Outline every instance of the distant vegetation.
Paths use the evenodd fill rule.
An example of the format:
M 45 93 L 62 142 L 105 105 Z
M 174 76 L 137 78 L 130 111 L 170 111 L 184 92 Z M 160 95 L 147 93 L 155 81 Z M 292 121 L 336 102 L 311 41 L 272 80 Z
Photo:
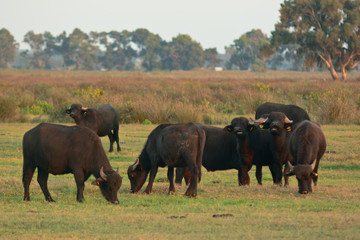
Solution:
M 140 28 L 131 32 L 127 30 L 103 32 L 94 32 L 86 33 L 76 27 L 71 33 L 63 32 L 55 37 L 51 32 L 37 33 L 31 30 L 25 34 L 23 41 L 29 46 L 30 50 L 20 50 L 10 31 L 4 28 L 0 30 L 0 68 L 40 69 L 130 71 L 138 70 L 147 72 L 154 71 L 192 70 L 198 68 L 237 70 L 251 70 L 255 72 L 263 72 L 267 69 L 280 69 L 302 71 L 329 71 L 333 80 L 346 80 L 348 73 L 354 69 L 359 69 L 360 55 L 360 2 L 352 0 L 336 1 L 326 1 L 312 0 L 308 1 L 290 0 L 285 0 L 280 9 L 280 21 L 275 24 L 275 30 L 268 37 L 259 29 L 253 29 L 245 33 L 239 34 L 239 38 L 235 39 L 228 46 L 224 46 L 225 54 L 219 54 L 216 48 L 203 49 L 200 43 L 187 34 L 179 34 L 168 41 L 144 28 Z
M 163 72 L 154 71 L 149 73 L 137 72 L 108 72 L 78 71 L 74 72 L 37 70 L 0 70 L 0 121 L 33 122 L 45 121 L 56 122 L 73 122 L 63 111 L 73 103 L 80 103 L 84 106 L 95 107 L 108 102 L 119 110 L 121 123 L 141 123 L 186 122 L 190 121 L 211 124 L 226 124 L 235 116 L 243 115 L 253 117 L 257 107 L 266 101 L 299 105 L 308 111 L 312 119 L 321 123 L 335 123 L 344 124 L 351 123 L 360 124 L 360 74 L 355 72 L 349 76 L 349 81 L 343 83 L 337 82 L 326 82 L 322 79 L 328 74 L 320 73 L 308 73 L 273 71 L 269 71 L 265 73 L 256 73 L 248 71 L 232 71 L 216 72 L 207 70 Z

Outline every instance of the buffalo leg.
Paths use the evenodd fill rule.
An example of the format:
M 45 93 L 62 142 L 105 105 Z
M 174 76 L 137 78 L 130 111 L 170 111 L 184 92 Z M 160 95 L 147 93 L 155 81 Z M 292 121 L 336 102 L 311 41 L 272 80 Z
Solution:
M 29 190 L 30 184 L 34 173 L 35 167 L 33 166 L 29 166 L 28 164 L 24 164 L 23 171 L 23 178 L 22 178 L 24 189 L 24 201 L 30 201 L 30 197 Z
M 197 168 L 196 164 L 192 164 L 188 166 L 190 167 L 189 168 L 191 173 L 191 177 L 189 186 L 186 192 L 185 193 L 186 196 L 196 197 L 197 195 L 197 186 L 199 171 L 198 166 Z
M 51 202 L 55 202 L 52 198 L 48 190 L 47 184 L 49 173 L 47 171 L 43 170 L 40 168 L 38 168 L 38 175 L 37 180 L 40 186 L 45 197 L 46 201 Z
M 247 165 L 243 165 L 241 169 L 239 170 L 238 171 L 238 183 L 240 186 L 243 185 L 250 185 L 250 178 L 248 172 L 249 170 Z
M 175 192 L 174 179 L 173 180 L 174 176 L 174 167 L 168 167 L 168 170 L 167 175 L 170 185 L 169 190 L 169 194 L 170 194 Z
M 286 176 L 286 172 L 287 174 L 290 170 L 290 168 L 288 164 L 289 163 L 285 163 L 284 172 L 283 171 L 284 181 L 284 186 L 289 186 L 289 176 Z
M 182 184 L 182 180 L 184 176 L 185 172 L 186 167 L 185 169 L 185 167 L 177 167 L 175 171 L 175 183 L 180 185 Z
M 150 172 L 149 182 L 144 192 L 148 194 L 152 191 L 152 188 L 155 177 L 157 173 L 158 167 L 156 166 L 157 167 L 152 167 L 152 168 Z
M 85 186 L 84 183 L 84 177 L 83 173 L 79 172 L 74 172 L 75 181 L 77 186 L 77 200 L 78 202 L 82 202 L 84 199 L 83 193 L 84 191 Z
M 117 150 L 118 152 L 122 150 L 121 149 L 119 142 L 119 136 L 118 131 L 119 133 L 119 127 L 118 127 L 114 129 L 113 132 L 113 136 L 117 144 Z
M 269 167 L 272 175 L 273 181 L 273 183 L 276 185 L 280 185 L 281 187 L 282 183 L 282 170 L 281 166 L 277 165 L 279 164 L 275 164 L 270 166 Z
M 255 173 L 257 181 L 259 185 L 262 185 L 262 167 L 261 165 L 257 165 L 256 168 L 256 173 Z
M 115 140 L 111 132 L 109 135 L 108 133 L 108 137 L 110 142 L 110 147 L 109 152 L 113 152 L 113 144 Z

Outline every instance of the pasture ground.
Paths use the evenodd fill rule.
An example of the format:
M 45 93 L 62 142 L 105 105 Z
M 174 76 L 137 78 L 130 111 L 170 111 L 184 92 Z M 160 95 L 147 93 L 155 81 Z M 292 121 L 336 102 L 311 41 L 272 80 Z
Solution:
M 323 129 L 327 139 L 327 152 L 321 161 L 319 169 L 319 181 L 312 194 L 304 195 L 297 194 L 297 182 L 294 177 L 290 177 L 290 188 L 273 186 L 268 168 L 263 169 L 263 186 L 257 186 L 253 168 L 250 173 L 251 183 L 250 187 L 238 187 L 237 182 L 237 172 L 233 170 L 212 172 L 202 169 L 202 180 L 198 187 L 198 197 L 194 199 L 183 196 L 186 186 L 178 186 L 174 195 L 167 195 L 168 183 L 159 181 L 166 176 L 166 168 L 159 169 L 154 185 L 152 194 L 130 194 L 130 185 L 126 172 L 129 165 L 133 163 L 140 152 L 149 133 L 156 125 L 129 124 L 120 126 L 120 137 L 122 152 L 107 153 L 113 169 L 118 167 L 123 178 L 123 184 L 119 192 L 119 205 L 108 204 L 97 187 L 91 185 L 92 177 L 86 182 L 84 194 L 85 203 L 76 203 L 76 186 L 72 174 L 56 176 L 50 175 L 48 183 L 52 197 L 58 202 L 52 203 L 46 202 L 34 175 L 30 188 L 31 202 L 23 202 L 22 171 L 22 135 L 37 124 L 31 123 L 0 123 L 0 203 L 1 207 L 0 232 L 0 239 L 225 239 L 360 239 L 360 125 L 324 125 Z M 108 150 L 109 144 L 108 138 L 102 138 L 104 148 Z M 226 217 L 212 217 L 216 214 L 233 214 Z

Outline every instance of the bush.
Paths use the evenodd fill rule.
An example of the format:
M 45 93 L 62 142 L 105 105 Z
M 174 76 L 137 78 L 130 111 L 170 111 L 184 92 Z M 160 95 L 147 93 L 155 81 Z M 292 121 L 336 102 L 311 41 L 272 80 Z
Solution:
M 266 72 L 267 68 L 266 65 L 266 63 L 260 59 L 256 59 L 254 63 L 253 62 L 251 71 L 254 72 Z
M 0 96 L 0 120 L 5 120 L 12 119 L 16 118 L 17 105 L 15 100 L 9 97 L 5 96 Z

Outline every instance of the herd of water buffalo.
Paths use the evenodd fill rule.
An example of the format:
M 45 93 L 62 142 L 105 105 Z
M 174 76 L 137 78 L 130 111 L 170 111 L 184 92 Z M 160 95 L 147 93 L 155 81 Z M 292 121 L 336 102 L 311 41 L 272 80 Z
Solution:
M 168 166 L 167 176 L 170 183 L 169 192 L 175 192 L 174 179 L 174 168 L 176 168 L 176 177 L 175 182 L 181 184 L 183 177 L 189 186 L 185 195 L 195 197 L 197 193 L 197 184 L 201 179 L 201 165 L 209 171 L 233 169 L 238 170 L 238 185 L 250 185 L 250 179 L 248 173 L 252 166 L 256 165 L 256 177 L 258 184 L 262 184 L 262 166 L 269 166 L 274 184 L 282 185 L 282 176 L 287 186 L 289 176 L 295 175 L 298 182 L 299 193 L 305 194 L 312 191 L 312 182 L 317 185 L 319 162 L 326 149 L 326 142 L 324 134 L 319 124 L 312 122 L 305 110 L 297 106 L 272 103 L 263 103 L 256 111 L 255 120 L 240 117 L 233 119 L 229 125 L 222 128 L 196 123 L 174 124 L 160 124 L 149 135 L 140 155 L 127 171 L 132 193 L 138 192 L 144 184 L 150 171 L 149 181 L 144 193 L 150 193 L 158 168 Z M 106 200 L 115 204 L 119 203 L 117 195 L 122 183 L 122 177 L 111 166 L 98 136 L 108 136 L 110 141 L 110 152 L 112 152 L 114 141 L 117 145 L 117 151 L 121 151 L 119 143 L 119 119 L 117 110 L 109 104 L 103 105 L 95 109 L 85 108 L 78 104 L 74 104 L 66 111 L 75 121 L 77 126 L 66 126 L 46 123 L 42 123 L 25 133 L 23 139 L 23 171 L 24 201 L 30 201 L 29 187 L 36 167 L 38 171 L 37 180 L 47 201 L 54 201 L 49 192 L 47 184 L 49 173 L 56 175 L 60 174 L 73 173 L 77 187 L 77 201 L 83 201 L 84 182 L 93 174 L 96 178 L 91 184 L 98 186 Z

